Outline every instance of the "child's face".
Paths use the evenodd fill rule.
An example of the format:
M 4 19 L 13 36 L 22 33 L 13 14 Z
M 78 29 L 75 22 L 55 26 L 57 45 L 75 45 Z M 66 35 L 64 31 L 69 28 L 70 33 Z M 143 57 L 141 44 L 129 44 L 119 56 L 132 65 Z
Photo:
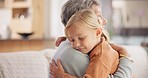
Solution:
M 74 24 L 69 28 L 68 27 L 67 33 L 67 37 L 71 43 L 72 47 L 79 51 L 83 53 L 87 53 L 91 51 L 96 45 L 99 41 L 98 40 L 99 35 L 100 37 L 100 33 L 98 34 L 97 32 L 99 31 L 96 29 L 92 29 L 86 26 L 82 26 L 82 25 L 86 25 L 87 24 L 83 24 L 81 23 L 77 22 Z M 76 26 L 73 26 L 74 25 Z M 100 38 L 99 39 L 100 41 Z

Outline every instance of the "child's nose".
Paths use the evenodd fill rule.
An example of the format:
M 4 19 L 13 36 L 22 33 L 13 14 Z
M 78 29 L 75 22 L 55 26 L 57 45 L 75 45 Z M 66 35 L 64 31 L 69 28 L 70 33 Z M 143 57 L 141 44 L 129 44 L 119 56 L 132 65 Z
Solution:
M 78 48 L 80 45 L 79 41 L 75 41 L 73 44 L 73 46 L 75 49 L 79 49 Z

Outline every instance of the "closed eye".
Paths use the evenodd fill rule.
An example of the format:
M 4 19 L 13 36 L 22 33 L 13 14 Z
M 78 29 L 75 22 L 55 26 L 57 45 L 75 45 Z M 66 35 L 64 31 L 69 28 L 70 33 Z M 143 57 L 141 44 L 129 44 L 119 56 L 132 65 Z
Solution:
M 79 37 L 79 40 L 83 40 L 87 37 L 86 36 L 84 37 Z
M 68 41 L 73 42 L 74 42 L 74 39 L 72 39 Z
M 69 39 L 70 42 L 74 42 L 74 39 L 70 38 Z

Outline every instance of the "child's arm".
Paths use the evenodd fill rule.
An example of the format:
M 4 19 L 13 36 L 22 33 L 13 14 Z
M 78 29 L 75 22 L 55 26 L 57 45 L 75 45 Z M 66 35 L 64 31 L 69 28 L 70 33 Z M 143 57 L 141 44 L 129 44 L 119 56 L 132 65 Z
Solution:
M 59 38 L 55 41 L 55 45 L 58 47 L 61 43 L 61 42 L 66 40 L 66 37 L 62 36 L 64 37 L 57 37 Z
M 131 60 L 125 57 L 121 57 L 119 62 L 120 62 L 117 70 L 114 75 L 110 75 L 110 78 L 132 78 L 132 64 Z
M 124 57 L 120 57 L 119 66 L 116 72 L 115 73 L 115 74 L 109 76 L 109 78 L 132 78 L 132 66 L 131 62 L 132 64 L 131 60 L 128 59 Z M 57 70 L 58 72 L 54 71 L 53 73 L 50 72 L 51 75 L 54 75 L 54 77 L 59 78 L 77 78 L 74 76 L 72 76 L 66 73 L 64 73 L 64 70 L 60 70 L 63 69 L 62 66 L 58 60 L 59 63 L 57 64 L 58 68 L 60 67 L 60 69 Z M 51 67 L 49 68 L 54 68 L 55 67 Z M 59 72 L 61 73 L 61 75 L 58 73 Z M 51 70 L 53 69 L 49 69 Z M 60 77 L 57 77 L 58 76 Z
M 57 64 L 56 65 L 55 60 L 52 60 L 52 63 L 50 65 L 50 77 L 53 78 L 78 78 L 76 77 L 64 72 L 64 70 L 60 62 L 60 60 L 57 60 Z
M 53 59 L 51 64 L 50 64 L 50 76 L 52 78 L 54 77 L 54 78 L 78 78 L 79 77 L 73 76 L 69 74 L 64 72 L 64 70 L 60 62 L 60 60 L 57 60 L 57 65 Z M 106 73 L 109 70 L 105 71 L 106 68 L 104 68 L 104 66 L 102 68 L 103 71 L 105 71 L 105 72 L 103 73 L 103 75 L 106 75 L 106 76 L 103 76 L 103 77 L 98 75 L 96 76 L 96 75 L 94 76 L 94 75 L 86 74 L 83 76 L 83 78 L 98 78 L 99 77 L 99 78 L 107 78 L 107 76 L 109 75 L 109 72 L 108 73 Z M 91 71 L 92 73 L 99 73 L 95 71 Z M 106 73 L 106 74 L 104 74 L 104 73 Z M 93 64 L 93 65 L 95 65 Z M 94 67 L 95 68 L 95 67 Z M 99 69 L 100 69 L 100 68 Z

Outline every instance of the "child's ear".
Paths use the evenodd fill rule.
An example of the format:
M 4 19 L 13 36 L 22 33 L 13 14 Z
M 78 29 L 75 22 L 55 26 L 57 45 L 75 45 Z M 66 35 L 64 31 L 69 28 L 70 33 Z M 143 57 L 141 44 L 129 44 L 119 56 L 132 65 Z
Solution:
M 102 32 L 102 28 L 97 28 L 96 35 L 97 36 L 101 36 Z

